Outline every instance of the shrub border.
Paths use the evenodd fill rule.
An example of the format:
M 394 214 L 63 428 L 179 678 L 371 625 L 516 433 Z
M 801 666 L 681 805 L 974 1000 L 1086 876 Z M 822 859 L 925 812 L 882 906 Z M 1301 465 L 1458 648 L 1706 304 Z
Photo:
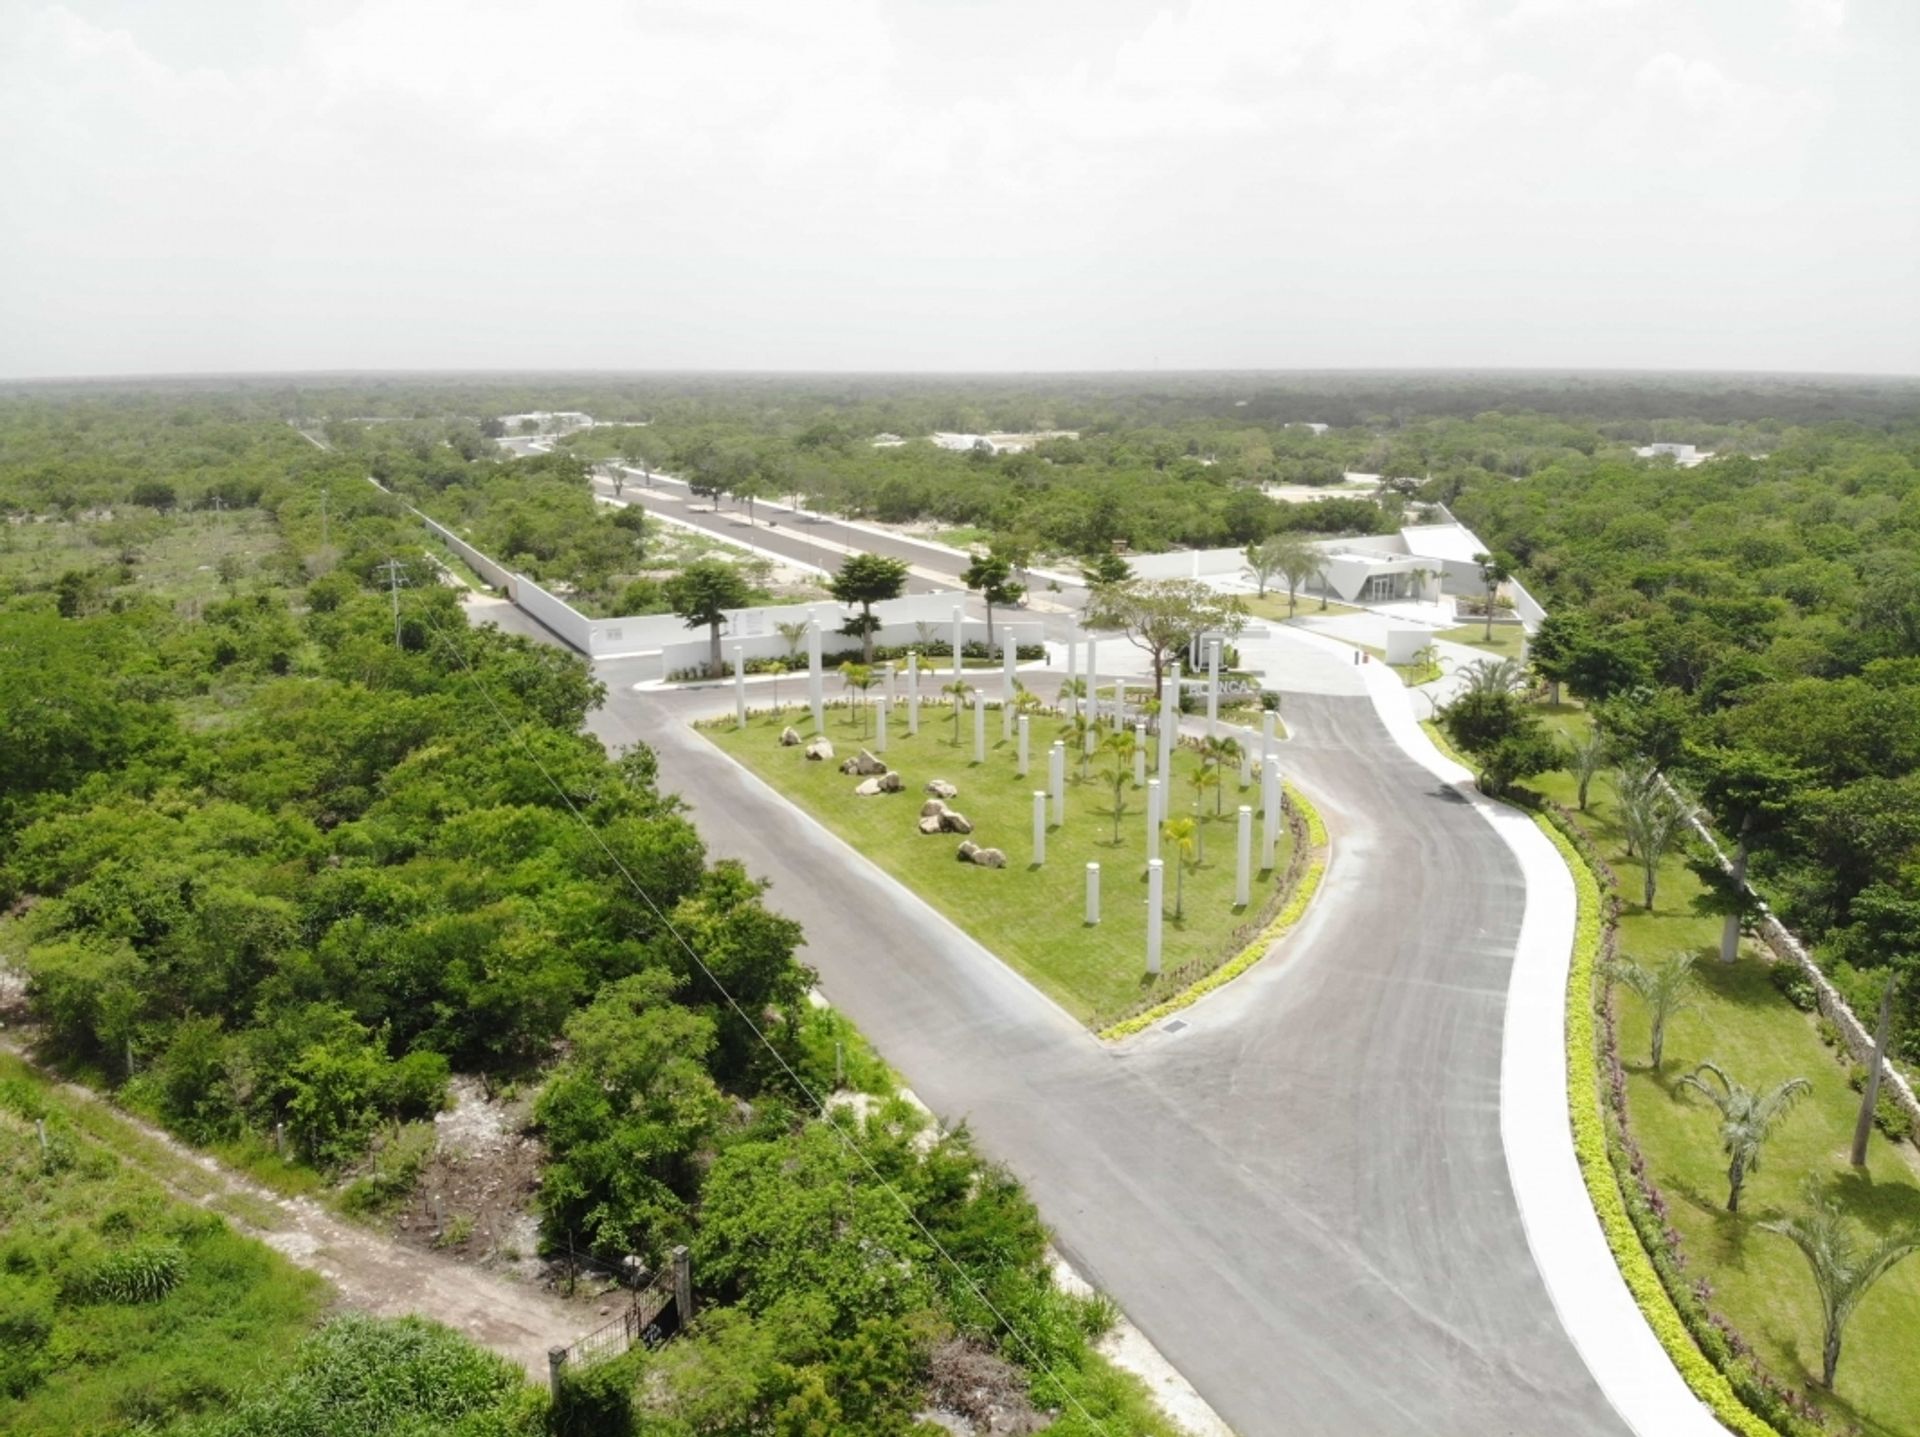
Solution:
M 1111 1042 L 1130 1037 L 1190 1005 L 1250 969 L 1300 919 L 1316 893 L 1325 868 L 1325 851 L 1328 845 L 1327 831 L 1317 810 L 1293 785 L 1282 783 L 1288 806 L 1304 823 L 1311 858 L 1279 913 L 1237 954 L 1179 992 L 1143 1012 L 1110 1025 L 1097 1034 L 1101 1040 Z
M 1727 1375 L 1701 1350 L 1665 1285 L 1634 1224 L 1611 1156 L 1611 1136 L 1602 1107 L 1593 988 L 1612 921 L 1605 913 L 1599 877 L 1578 844 L 1560 825 L 1565 821 L 1549 810 L 1532 813 L 1532 818 L 1562 857 L 1576 888 L 1578 917 L 1568 981 L 1566 1025 L 1569 1106 L 1576 1158 L 1603 1234 L 1625 1283 L 1654 1334 L 1688 1386 L 1722 1424 L 1743 1437 L 1780 1437 L 1779 1429 L 1756 1414 L 1739 1396 Z

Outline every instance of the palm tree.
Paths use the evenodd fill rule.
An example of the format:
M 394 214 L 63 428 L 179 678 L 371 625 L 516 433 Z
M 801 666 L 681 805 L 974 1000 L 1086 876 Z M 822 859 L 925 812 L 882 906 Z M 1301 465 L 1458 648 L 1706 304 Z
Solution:
M 1675 952 L 1657 967 L 1650 968 L 1628 961 L 1619 962 L 1611 969 L 1611 976 L 1637 995 L 1647 1007 L 1650 1021 L 1650 1064 L 1656 1072 L 1661 1067 L 1666 1024 L 1670 1018 L 1691 1005 L 1696 992 L 1692 975 L 1695 958 L 1690 952 Z
M 1651 763 L 1640 757 L 1633 757 L 1621 763 L 1615 770 L 1613 785 L 1618 805 L 1623 811 L 1634 803 L 1644 801 L 1660 787 L 1658 770 Z M 1635 856 L 1635 835 L 1629 829 L 1625 834 L 1628 858 Z
M 1072 678 L 1062 682 L 1059 692 L 1063 709 L 1072 714 L 1077 714 L 1079 710 L 1079 701 L 1085 696 L 1087 687 L 1084 679 Z
M 793 667 L 799 658 L 801 646 L 805 640 L 810 626 L 809 621 L 780 622 L 776 624 L 776 629 L 786 644 L 788 651 L 787 658 L 789 667 Z
M 1240 745 L 1233 738 L 1209 736 L 1203 740 L 1203 769 L 1209 772 L 1216 800 L 1215 811 L 1216 818 L 1221 815 L 1223 782 L 1225 774 L 1229 767 L 1237 764 L 1240 754 Z
M 1504 657 L 1498 659 L 1484 658 L 1475 660 L 1461 667 L 1457 672 L 1465 682 L 1461 692 L 1479 694 L 1513 694 L 1525 688 L 1526 676 L 1524 666 L 1516 659 Z
M 1581 812 L 1587 812 L 1590 783 L 1604 765 L 1607 754 L 1607 746 L 1604 738 L 1596 728 L 1589 727 L 1583 737 L 1576 739 L 1569 736 L 1563 740 L 1567 756 L 1566 768 L 1576 780 L 1578 807 Z
M 1216 781 L 1211 771 L 1213 761 L 1210 755 L 1202 752 L 1193 770 L 1189 773 L 1187 781 L 1194 791 L 1194 822 L 1196 826 L 1196 845 L 1203 856 L 1204 850 L 1204 827 L 1201 818 L 1201 800 L 1208 785 Z
M 856 729 L 860 736 L 865 737 L 865 696 L 876 681 L 874 670 L 870 665 L 853 661 L 847 661 L 839 665 L 839 672 L 843 680 L 843 686 L 850 695 L 857 694 L 858 698 L 852 701 L 856 720 Z
M 1685 824 L 1685 815 L 1662 789 L 1649 788 L 1621 801 L 1620 808 L 1621 823 L 1628 839 L 1630 853 L 1636 852 L 1643 867 L 1643 886 L 1644 906 L 1650 913 L 1655 900 L 1660 862 Z
M 1085 782 L 1089 762 L 1094 744 L 1089 741 L 1098 737 L 1099 726 L 1083 712 L 1077 712 L 1062 725 L 1058 736 L 1067 740 L 1072 751 L 1078 755 L 1080 767 L 1080 780 Z
M 1100 743 L 1100 751 L 1111 759 L 1112 766 L 1106 775 L 1112 790 L 1113 842 L 1117 845 L 1120 840 L 1120 823 L 1125 810 L 1125 792 L 1131 781 L 1131 770 L 1136 744 L 1134 733 L 1129 729 L 1110 733 Z
M 1176 921 L 1183 919 L 1183 875 L 1188 866 L 1197 867 L 1200 861 L 1201 849 L 1200 826 L 1195 818 L 1183 817 L 1164 820 L 1162 824 L 1162 839 L 1172 848 L 1175 858 L 1176 888 L 1176 907 L 1174 916 Z
M 951 697 L 953 704 L 953 743 L 957 748 L 960 743 L 960 730 L 961 716 L 966 699 L 971 690 L 963 678 L 958 678 L 941 688 L 941 693 Z
M 1416 601 L 1424 602 L 1426 584 L 1432 579 L 1440 576 L 1440 572 L 1429 568 L 1419 567 L 1408 572 L 1414 581 L 1415 587 L 1414 597 Z
M 1729 1077 L 1717 1064 L 1708 1060 L 1680 1079 L 1677 1087 L 1692 1087 L 1707 1097 L 1721 1113 L 1720 1133 L 1723 1150 L 1729 1157 L 1728 1177 L 1730 1186 L 1727 1211 L 1737 1213 L 1740 1194 L 1747 1174 L 1758 1169 L 1761 1148 L 1771 1133 L 1799 1099 L 1811 1092 L 1811 1085 L 1805 1078 L 1790 1078 L 1763 1092 L 1751 1091 Z M 1710 1086 L 1701 1080 L 1701 1073 L 1711 1074 L 1718 1087 Z
M 1845 1326 L 1867 1291 L 1899 1261 L 1920 1249 L 1920 1228 L 1909 1227 L 1895 1232 L 1864 1253 L 1858 1249 L 1854 1233 L 1833 1201 L 1822 1197 L 1810 1180 L 1806 1190 L 1809 1211 L 1783 1220 L 1759 1223 L 1759 1229 L 1788 1238 L 1800 1249 L 1807 1262 L 1820 1298 L 1823 1318 L 1822 1385 L 1832 1391 Z
M 1494 607 L 1494 597 L 1500 585 L 1513 577 L 1508 566 L 1496 556 L 1483 552 L 1474 555 L 1474 562 L 1480 566 L 1482 580 L 1485 587 L 1485 629 L 1483 641 L 1490 644 Z

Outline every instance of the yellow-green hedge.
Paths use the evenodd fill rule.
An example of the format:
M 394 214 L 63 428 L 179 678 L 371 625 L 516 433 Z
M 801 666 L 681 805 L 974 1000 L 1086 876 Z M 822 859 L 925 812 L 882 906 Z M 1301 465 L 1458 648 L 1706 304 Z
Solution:
M 1291 785 L 1284 785 L 1287 798 L 1303 819 L 1315 855 L 1282 910 L 1235 956 L 1162 1003 L 1100 1031 L 1101 1039 L 1111 1041 L 1131 1036 L 1182 1009 L 1245 972 L 1264 955 L 1268 948 L 1300 919 L 1316 891 L 1325 867 L 1322 851 L 1328 842 L 1324 824 L 1314 806 Z
M 1598 881 L 1573 844 L 1546 818 L 1536 814 L 1534 819 L 1564 859 L 1577 889 L 1578 914 L 1567 996 L 1567 1053 L 1571 1123 L 1579 1165 L 1604 1233 L 1620 1271 L 1648 1323 L 1688 1385 L 1726 1427 L 1744 1437 L 1778 1437 L 1776 1429 L 1753 1413 L 1740 1399 L 1725 1376 L 1698 1348 L 1662 1283 L 1634 1228 L 1608 1157 L 1595 1039 L 1594 990 L 1595 966 L 1602 946 L 1602 905 Z

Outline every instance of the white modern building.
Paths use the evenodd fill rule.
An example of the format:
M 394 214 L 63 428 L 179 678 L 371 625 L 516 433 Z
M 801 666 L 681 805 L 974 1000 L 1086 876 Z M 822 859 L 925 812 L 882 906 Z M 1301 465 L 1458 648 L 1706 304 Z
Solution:
M 1691 444 L 1668 442 L 1655 442 L 1648 445 L 1636 448 L 1634 452 L 1637 457 L 1646 458 L 1671 457 L 1679 467 L 1692 467 L 1713 456 L 1711 451 L 1701 451 Z
M 1053 430 L 1024 433 L 998 433 L 982 434 L 947 432 L 936 432 L 930 436 L 932 443 L 944 449 L 965 452 L 982 445 L 995 454 L 1020 452 L 1030 449 L 1040 442 L 1051 439 L 1079 439 L 1078 431 Z

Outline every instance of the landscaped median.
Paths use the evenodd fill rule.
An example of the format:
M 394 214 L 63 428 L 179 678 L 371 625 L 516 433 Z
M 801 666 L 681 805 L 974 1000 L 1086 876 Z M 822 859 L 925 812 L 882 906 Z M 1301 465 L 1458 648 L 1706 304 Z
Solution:
M 884 762 L 901 775 L 901 792 L 856 796 L 860 777 L 840 772 L 841 760 L 878 746 L 874 713 L 829 707 L 826 731 L 836 750 L 831 760 L 810 760 L 777 740 L 789 723 L 808 738 L 814 733 L 804 709 L 752 714 L 742 730 L 731 716 L 700 725 L 703 735 L 897 879 L 1089 1026 L 1101 1030 L 1193 990 L 1238 962 L 1298 897 L 1306 859 L 1295 860 L 1307 819 L 1282 823 L 1273 868 L 1255 870 L 1248 905 L 1235 904 L 1237 807 L 1251 806 L 1256 848 L 1261 828 L 1259 783 L 1240 789 L 1238 760 L 1215 764 L 1191 742 L 1175 747 L 1169 817 L 1194 824 L 1184 844 L 1170 833 L 1160 846 L 1165 868 L 1162 973 L 1146 974 L 1146 791 L 1132 783 L 1132 760 L 1110 751 L 1097 752 L 1083 767 L 1070 743 L 1064 825 L 1047 822 L 1045 863 L 1032 863 L 1033 793 L 1046 788 L 1049 746 L 1072 723 L 1050 713 L 1032 713 L 1029 774 L 1017 774 L 1016 743 L 1001 740 L 1001 714 L 987 711 L 987 759 L 975 764 L 971 710 L 961 713 L 957 734 L 949 703 L 923 702 L 918 737 L 906 736 L 903 711 L 895 705 Z M 917 823 L 932 780 L 944 780 L 959 791 L 945 803 L 965 818 L 971 832 L 922 834 Z M 957 860 L 961 839 L 1004 853 L 1005 867 L 992 868 Z M 1100 864 L 1100 922 L 1084 922 L 1088 863 Z

